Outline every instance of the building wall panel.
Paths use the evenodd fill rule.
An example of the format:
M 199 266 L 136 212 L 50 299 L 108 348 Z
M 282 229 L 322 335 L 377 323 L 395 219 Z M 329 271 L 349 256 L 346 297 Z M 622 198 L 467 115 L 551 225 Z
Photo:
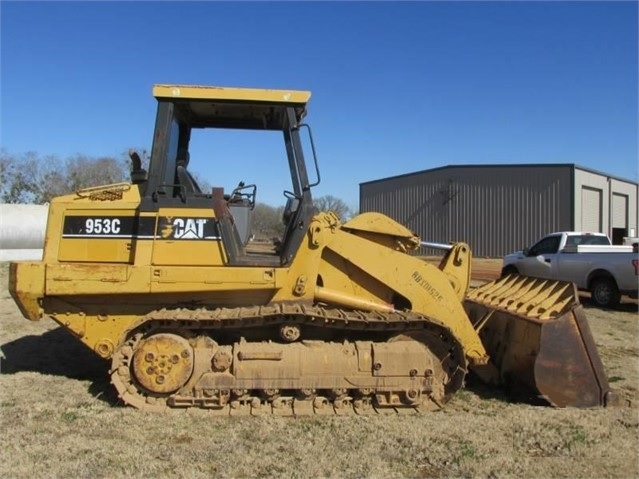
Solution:
M 570 229 L 572 224 L 572 169 L 570 165 L 499 165 L 495 166 L 452 166 L 360 184 L 360 208 L 361 212 L 374 211 L 384 213 L 415 231 L 424 240 L 444 243 L 454 241 L 468 242 L 476 256 L 498 257 L 531 244 L 541 236 L 557 230 Z

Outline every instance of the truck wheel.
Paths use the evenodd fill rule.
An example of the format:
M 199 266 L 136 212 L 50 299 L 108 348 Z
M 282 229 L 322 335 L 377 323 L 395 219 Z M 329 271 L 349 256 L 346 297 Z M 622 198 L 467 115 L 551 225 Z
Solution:
M 592 281 L 590 289 L 592 300 L 597 306 L 604 307 L 615 307 L 620 301 L 620 294 L 615 282 L 609 278 L 599 278 Z

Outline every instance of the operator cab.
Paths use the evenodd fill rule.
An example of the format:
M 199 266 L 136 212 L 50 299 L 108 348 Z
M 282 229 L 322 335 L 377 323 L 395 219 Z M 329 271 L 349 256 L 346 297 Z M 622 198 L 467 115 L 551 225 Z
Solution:
M 312 199 L 310 189 L 319 183 L 318 165 L 313 151 L 317 182 L 310 184 L 304 159 L 300 130 L 310 93 L 303 91 L 245 89 L 172 85 L 155 85 L 153 92 L 158 102 L 155 130 L 148 175 L 144 181 L 140 181 L 139 162 L 133 161 L 132 180 L 139 184 L 142 200 L 141 211 L 158 211 L 162 208 L 207 209 L 213 208 L 228 261 L 230 265 L 285 265 L 290 263 L 302 241 L 313 213 Z M 251 233 L 252 213 L 255 206 L 257 185 L 241 182 L 229 192 L 220 187 L 214 187 L 209 191 L 203 191 L 189 167 L 192 154 L 191 148 L 193 133 L 201 129 L 281 131 L 288 163 L 288 169 L 291 179 L 291 188 L 284 191 L 287 202 L 284 210 L 285 232 L 275 255 L 252 255 L 245 251 Z M 243 165 L 230 165 L 239 171 Z M 226 164 L 215 167 L 226 168 Z

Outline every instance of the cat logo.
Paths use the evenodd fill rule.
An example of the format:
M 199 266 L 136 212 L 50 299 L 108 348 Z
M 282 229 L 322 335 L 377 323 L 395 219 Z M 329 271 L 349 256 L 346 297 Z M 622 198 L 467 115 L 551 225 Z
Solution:
M 195 219 L 191 218 L 187 219 L 177 218 L 173 220 L 173 235 L 175 239 L 204 239 L 204 225 L 209 221 L 203 218 Z
M 209 219 L 201 218 L 181 218 L 165 217 L 160 230 L 161 232 L 161 237 L 165 239 L 205 239 L 205 226 L 209 221 Z

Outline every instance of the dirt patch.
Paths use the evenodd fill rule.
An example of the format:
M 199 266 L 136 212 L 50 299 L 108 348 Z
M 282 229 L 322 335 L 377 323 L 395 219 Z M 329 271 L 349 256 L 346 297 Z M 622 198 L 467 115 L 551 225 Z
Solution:
M 48 319 L 33 323 L 23 319 L 6 291 L 7 265 L 0 265 L 0 345 L 2 352 L 0 382 L 0 416 L 3 434 L 0 440 L 0 476 L 15 478 L 66 477 L 116 478 L 147 477 L 303 477 L 530 478 L 595 478 L 606 477 L 633 478 L 638 476 L 639 404 L 639 322 L 635 305 L 625 303 L 620 310 L 606 311 L 587 306 L 586 313 L 611 384 L 634 403 L 636 407 L 619 409 L 561 410 L 510 401 L 502 392 L 472 381 L 438 413 L 416 415 L 283 418 L 273 417 L 219 418 L 206 411 L 173 411 L 161 414 L 143 413 L 120 404 L 108 380 L 108 365 Z

